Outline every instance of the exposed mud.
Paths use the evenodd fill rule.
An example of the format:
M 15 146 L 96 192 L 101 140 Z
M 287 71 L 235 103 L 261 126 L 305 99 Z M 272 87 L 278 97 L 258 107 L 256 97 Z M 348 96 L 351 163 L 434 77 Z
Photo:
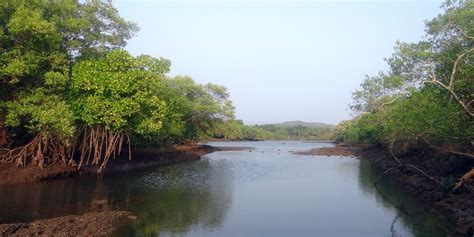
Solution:
M 132 159 L 128 160 L 128 151 L 122 151 L 122 155 L 110 160 L 104 172 L 106 174 L 124 172 L 162 165 L 195 160 L 199 160 L 202 156 L 215 151 L 228 150 L 235 150 L 241 148 L 235 148 L 215 147 L 204 145 L 186 144 L 188 145 L 176 145 L 168 147 L 165 149 L 147 148 L 137 149 L 133 150 Z M 17 167 L 16 165 L 8 163 L 9 164 L 0 164 L 0 184 L 7 184 L 45 180 L 86 175 L 96 175 L 98 170 L 98 166 L 87 166 L 80 169 L 64 165 L 51 165 L 41 168 L 34 165 L 30 165 L 26 167 Z
M 404 164 L 411 164 L 423 170 L 428 174 L 441 182 L 441 186 L 429 180 L 424 176 L 412 169 L 404 168 L 394 170 L 391 174 L 408 190 L 410 194 L 427 203 L 435 209 L 447 213 L 457 220 L 456 229 L 460 234 L 468 236 L 474 236 L 474 181 L 471 180 L 455 193 L 450 192 L 457 179 L 474 166 L 474 160 L 464 157 L 426 149 L 420 149 L 411 151 L 398 156 Z M 369 160 L 377 166 L 385 169 L 396 167 L 396 163 L 387 150 L 383 147 L 372 147 L 359 150 L 360 157 Z
M 112 236 L 122 229 L 125 228 L 133 222 L 137 217 L 126 211 L 104 211 L 102 212 L 86 213 L 82 215 L 71 215 L 49 219 L 39 220 L 27 223 L 0 224 L 0 236 Z
M 295 154 L 302 155 L 326 156 L 346 156 L 359 157 L 361 154 L 361 149 L 365 146 L 350 146 L 342 144 L 338 144 L 334 147 L 329 147 L 317 148 L 309 150 L 310 151 L 295 152 Z

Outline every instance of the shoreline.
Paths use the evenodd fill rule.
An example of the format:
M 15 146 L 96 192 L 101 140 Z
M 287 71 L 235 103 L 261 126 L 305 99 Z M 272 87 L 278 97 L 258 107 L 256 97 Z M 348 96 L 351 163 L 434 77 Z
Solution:
M 469 181 L 461 191 L 456 193 L 452 193 L 435 184 L 419 173 L 409 169 L 398 169 L 390 173 L 408 192 L 412 196 L 427 203 L 430 206 L 437 210 L 449 214 L 456 222 L 456 230 L 459 234 L 471 236 L 474 235 L 474 180 Z M 470 168 L 474 166 L 474 162 L 463 157 L 432 150 L 418 150 L 404 154 L 399 157 L 403 163 L 413 165 L 420 168 L 432 176 L 444 182 L 453 182 L 452 177 L 459 177 Z M 302 155 L 325 156 L 347 156 L 360 159 L 367 159 L 376 166 L 384 170 L 397 166 L 395 161 L 390 158 L 390 154 L 386 148 L 379 146 L 355 145 L 356 146 L 344 145 L 336 145 L 336 147 L 315 148 L 309 151 L 301 152 L 295 152 L 295 154 Z
M 295 153 L 293 154 L 301 155 L 322 156 L 347 156 L 356 158 L 361 156 L 362 152 L 362 148 L 363 149 L 368 146 L 364 145 L 357 145 L 351 146 L 344 144 L 336 144 L 336 146 L 334 147 L 330 147 L 314 148 L 310 150 L 306 151 L 293 152 Z
M 36 220 L 28 223 L 20 223 L 0 224 L 0 236 L 112 236 L 125 229 L 133 223 L 138 218 L 130 212 L 126 211 L 110 211 L 90 212 L 80 215 L 70 215 L 53 218 Z
M 61 216 L 52 218 L 40 219 L 34 220 L 30 222 L 12 223 L 0 223 L 0 236 L 76 236 L 113 236 L 124 231 L 126 232 L 128 227 L 138 219 L 129 211 L 114 210 L 103 200 L 99 200 L 97 209 L 82 214 Z M 248 149 L 237 147 L 216 147 L 205 145 L 188 144 L 186 145 L 175 145 L 170 149 L 139 149 L 134 151 L 132 160 L 128 160 L 128 157 L 120 156 L 110 162 L 104 171 L 104 175 L 129 172 L 155 167 L 184 162 L 199 160 L 203 156 L 210 153 L 220 151 L 230 151 Z M 0 164 L 0 185 L 13 185 L 19 183 L 33 183 L 54 179 L 81 178 L 81 176 L 90 176 L 97 175 L 97 167 L 84 167 L 80 170 L 63 165 L 56 165 L 42 169 L 36 166 L 18 167 L 12 164 Z
M 466 184 L 467 188 L 458 193 L 448 193 L 418 173 L 407 169 L 399 169 L 390 174 L 414 197 L 425 202 L 433 208 L 447 213 L 457 221 L 455 230 L 463 235 L 474 235 L 474 203 L 473 180 Z M 120 173 L 176 163 L 197 160 L 207 154 L 218 151 L 227 151 L 249 149 L 238 147 L 215 147 L 207 145 L 199 145 L 190 144 L 175 146 L 171 149 L 164 150 L 154 149 L 141 149 L 134 152 L 132 161 L 122 157 L 112 160 L 104 174 Z M 79 219 L 81 225 L 73 231 L 78 235 L 86 236 L 89 228 L 94 228 L 93 223 L 100 217 L 105 226 L 103 231 L 109 231 L 107 236 L 124 224 L 116 220 L 124 220 L 129 223 L 136 218 L 129 212 L 123 211 L 99 210 L 80 215 L 70 216 L 64 216 L 48 219 L 41 219 L 26 223 L 0 224 L 0 236 L 13 234 L 24 235 L 33 235 L 39 231 L 44 234 L 62 234 L 58 232 L 54 233 L 44 231 L 60 231 L 49 223 L 62 223 L 66 220 L 74 224 Z M 441 180 L 450 176 L 459 177 L 464 171 L 463 166 L 469 167 L 474 164 L 465 158 L 433 151 L 420 150 L 399 156 L 404 163 L 411 164 L 421 168 L 429 174 Z M 359 159 L 366 159 L 381 169 L 386 169 L 396 166 L 395 162 L 391 159 L 388 151 L 384 147 L 376 146 L 338 144 L 334 147 L 317 148 L 301 152 L 294 152 L 294 154 L 301 155 L 326 156 L 347 156 Z M 28 180 L 19 182 L 38 182 L 44 180 L 73 177 L 77 178 L 88 175 L 96 175 L 97 168 L 89 167 L 82 172 L 59 169 L 53 166 L 49 168 L 58 173 L 52 172 L 46 168 L 43 173 Z M 14 184 L 15 182 L 6 182 L 0 179 L 0 184 Z M 0 177 L 5 177 L 4 171 L 0 171 Z M 454 164 L 459 164 L 453 169 L 448 169 Z M 28 168 L 21 168 L 13 167 L 16 171 Z M 62 232 L 72 228 L 65 228 L 61 227 Z M 63 235 L 71 234 L 73 232 L 64 232 Z M 19 181 L 13 178 L 6 181 Z M 32 171 L 27 169 L 27 173 Z
M 131 160 L 128 159 L 128 151 L 124 150 L 121 155 L 109 161 L 103 175 L 113 174 L 138 170 L 144 169 L 152 167 L 177 163 L 198 160 L 203 156 L 210 153 L 218 151 L 240 150 L 244 148 L 232 147 L 215 147 L 207 145 L 185 144 L 187 145 L 174 145 L 167 149 L 147 148 L 138 149 L 133 151 Z M 98 166 L 85 166 L 80 169 L 64 165 L 53 165 L 42 168 L 34 165 L 29 165 L 25 167 L 18 167 L 14 164 L 8 163 L 0 164 L 0 185 L 6 185 L 19 183 L 36 182 L 47 180 L 69 178 L 84 176 L 98 175 Z
M 390 174 L 407 190 L 409 194 L 427 203 L 435 209 L 449 214 L 456 222 L 456 230 L 461 234 L 470 236 L 474 235 L 474 180 L 470 181 L 458 192 L 453 193 L 446 189 L 434 183 L 419 173 L 409 169 L 398 169 Z M 408 153 L 401 156 L 402 163 L 410 164 L 420 168 L 427 173 L 441 181 L 442 185 L 450 185 L 451 182 L 455 182 L 458 180 L 452 177 L 461 177 L 466 171 L 465 167 L 474 167 L 474 162 L 463 157 L 432 150 L 421 150 Z M 385 170 L 396 166 L 388 151 L 382 147 L 371 147 L 366 149 L 362 149 L 362 157 L 379 167 Z

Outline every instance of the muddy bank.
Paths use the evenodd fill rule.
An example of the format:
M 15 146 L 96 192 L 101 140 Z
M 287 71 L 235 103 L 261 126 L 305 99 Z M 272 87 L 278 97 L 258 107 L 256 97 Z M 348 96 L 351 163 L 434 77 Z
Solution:
M 412 169 L 403 168 L 394 170 L 391 174 L 395 178 L 408 190 L 410 194 L 427 203 L 435 209 L 452 216 L 457 221 L 456 226 L 456 231 L 463 235 L 470 236 L 474 236 L 474 181 L 472 180 L 467 183 L 459 190 L 455 193 L 451 193 L 450 190 L 457 179 L 474 166 L 474 160 L 433 150 L 420 149 L 411 151 L 398 156 L 404 164 L 411 164 L 423 170 L 431 176 L 441 181 L 442 186 L 438 185 Z M 388 151 L 383 147 L 368 147 L 359 150 L 360 157 L 367 159 L 384 170 L 396 166 L 396 162 L 391 157 Z
M 302 155 L 327 156 L 345 156 L 360 157 L 362 148 L 367 147 L 362 145 L 356 146 L 350 146 L 343 144 L 338 144 L 334 147 L 329 147 L 317 148 L 309 150 L 310 151 L 295 152 L 295 154 Z
M 27 223 L 0 224 L 0 236 L 111 236 L 124 229 L 134 221 L 137 217 L 133 216 L 130 212 L 124 211 L 104 211 L 102 212 L 86 213 L 82 215 L 73 215 L 65 216 L 49 219 L 39 220 Z
M 150 167 L 195 160 L 199 160 L 203 156 L 212 152 L 226 150 L 235 150 L 241 148 L 221 147 L 214 147 L 206 145 L 199 145 L 189 144 L 187 145 L 176 145 L 163 149 L 150 148 L 133 150 L 132 159 L 128 160 L 128 151 L 123 151 L 121 155 L 109 161 L 105 170 L 104 174 L 116 173 L 142 169 Z M 13 164 L 0 164 L 0 184 L 7 184 L 37 181 L 87 175 L 96 175 L 98 167 L 94 166 L 88 166 L 79 169 L 64 165 L 50 165 L 42 169 L 38 166 L 30 165 L 26 167 L 18 167 Z

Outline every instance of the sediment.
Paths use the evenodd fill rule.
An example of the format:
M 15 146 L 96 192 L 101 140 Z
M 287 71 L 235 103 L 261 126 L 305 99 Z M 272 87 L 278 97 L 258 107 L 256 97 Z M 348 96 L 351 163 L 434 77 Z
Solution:
M 118 232 L 123 230 L 138 218 L 128 211 L 120 211 L 112 210 L 105 200 L 99 200 L 100 206 L 84 214 L 63 216 L 49 219 L 43 219 L 37 220 L 27 223 L 18 223 L 0 224 L 0 236 L 115 236 Z M 151 167 L 196 160 L 209 153 L 217 151 L 235 150 L 239 150 L 244 148 L 220 147 L 214 147 L 206 145 L 186 144 L 188 145 L 176 145 L 163 149 L 149 148 L 135 149 L 132 154 L 133 159 L 129 160 L 127 151 L 115 159 L 110 161 L 105 170 L 103 175 L 114 173 L 128 172 Z M 18 167 L 13 164 L 0 164 L 0 184 L 10 184 L 26 182 L 35 182 L 46 180 L 89 175 L 97 175 L 98 167 L 93 166 L 83 167 L 79 169 L 63 165 L 52 165 L 42 168 L 32 165 L 25 167 Z M 121 231 L 118 235 L 123 235 Z
M 121 155 L 109 161 L 103 175 L 114 173 L 127 172 L 157 166 L 183 162 L 189 161 L 198 160 L 203 156 L 214 151 L 229 150 L 235 150 L 240 148 L 213 147 L 207 145 L 188 144 L 184 145 L 175 145 L 160 149 L 156 148 L 140 148 L 132 150 L 132 159 L 129 159 L 127 150 L 122 151 Z M 34 182 L 38 181 L 88 175 L 98 175 L 98 166 L 86 166 L 79 169 L 65 165 L 58 164 L 48 165 L 42 168 L 35 165 L 29 165 L 25 167 L 18 167 L 14 164 L 8 163 L 0 164 L 0 184 L 10 184 L 26 182 Z
M 111 236 L 116 235 L 118 231 L 124 229 L 132 223 L 137 217 L 126 211 L 105 211 L 101 212 L 86 213 L 81 215 L 72 215 L 34 221 L 29 223 L 0 224 L 0 236 Z
M 302 155 L 324 156 L 342 156 L 359 157 L 361 154 L 361 149 L 367 146 L 363 145 L 353 146 L 351 146 L 343 144 L 336 144 L 336 146 L 334 147 L 328 147 L 318 148 L 312 149 L 308 151 L 295 152 L 295 154 Z
M 419 168 L 437 180 L 441 181 L 441 186 L 431 181 L 418 172 L 408 168 L 402 168 L 394 170 L 392 174 L 405 188 L 411 195 L 423 201 L 433 208 L 448 214 L 456 220 L 456 229 L 459 234 L 470 236 L 474 236 L 474 180 L 465 183 L 463 187 L 455 192 L 451 192 L 453 186 L 459 177 L 474 167 L 474 160 L 469 158 L 424 148 L 410 151 L 398 156 L 404 164 L 410 164 Z M 378 146 L 360 149 L 360 157 L 367 159 L 377 166 L 383 169 L 387 169 L 398 166 L 385 147 Z

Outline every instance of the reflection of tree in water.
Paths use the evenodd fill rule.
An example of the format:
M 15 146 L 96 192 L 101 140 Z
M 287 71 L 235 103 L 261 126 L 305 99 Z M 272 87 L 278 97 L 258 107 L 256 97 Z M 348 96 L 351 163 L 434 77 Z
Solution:
M 148 171 L 114 175 L 100 180 L 92 177 L 12 186 L 0 186 L 0 207 L 2 211 L 0 222 L 23 222 L 35 219 L 48 218 L 73 214 L 81 214 L 85 212 L 106 209 L 130 210 L 139 218 L 131 234 L 144 235 L 159 235 L 159 233 L 176 234 L 183 234 L 194 228 L 204 229 L 217 227 L 221 225 L 231 204 L 232 192 L 232 184 L 229 170 L 217 164 L 212 165 L 206 160 L 200 161 L 170 166 Z
M 137 177 L 125 177 L 118 179 L 110 179 L 105 182 L 112 192 L 109 196 L 113 198 L 112 202 L 125 209 L 133 212 L 139 219 L 132 232 L 138 235 L 159 235 L 159 233 L 178 234 L 183 234 L 194 228 L 208 229 L 220 226 L 224 219 L 225 215 L 231 204 L 232 186 L 229 174 L 224 167 L 211 165 L 207 159 L 202 161 L 164 167 Z
M 360 164 L 359 181 L 360 188 L 365 192 L 371 196 L 375 195 L 376 202 L 380 204 L 385 208 L 394 209 L 398 214 L 394 221 L 398 221 L 416 236 L 424 236 L 429 237 L 446 236 L 451 233 L 454 231 L 446 229 L 447 226 L 452 226 L 451 221 L 433 213 L 427 212 L 424 205 L 420 202 L 409 196 L 401 186 L 394 178 L 387 176 L 380 179 L 376 188 L 374 184 L 378 177 L 382 172 L 382 170 L 376 168 L 367 160 L 361 159 L 359 163 Z M 391 227 L 387 225 L 387 230 L 390 231 Z M 396 227 L 393 233 L 397 232 Z
M 2 210 L 2 215 L 0 215 L 0 223 L 13 222 L 25 222 L 37 219 L 49 218 L 73 214 L 80 214 L 98 209 L 110 208 L 107 203 L 102 200 L 106 197 L 102 195 L 104 188 L 96 178 L 88 177 L 79 180 L 75 179 L 55 180 L 36 183 L 30 183 L 0 186 L 0 210 Z

